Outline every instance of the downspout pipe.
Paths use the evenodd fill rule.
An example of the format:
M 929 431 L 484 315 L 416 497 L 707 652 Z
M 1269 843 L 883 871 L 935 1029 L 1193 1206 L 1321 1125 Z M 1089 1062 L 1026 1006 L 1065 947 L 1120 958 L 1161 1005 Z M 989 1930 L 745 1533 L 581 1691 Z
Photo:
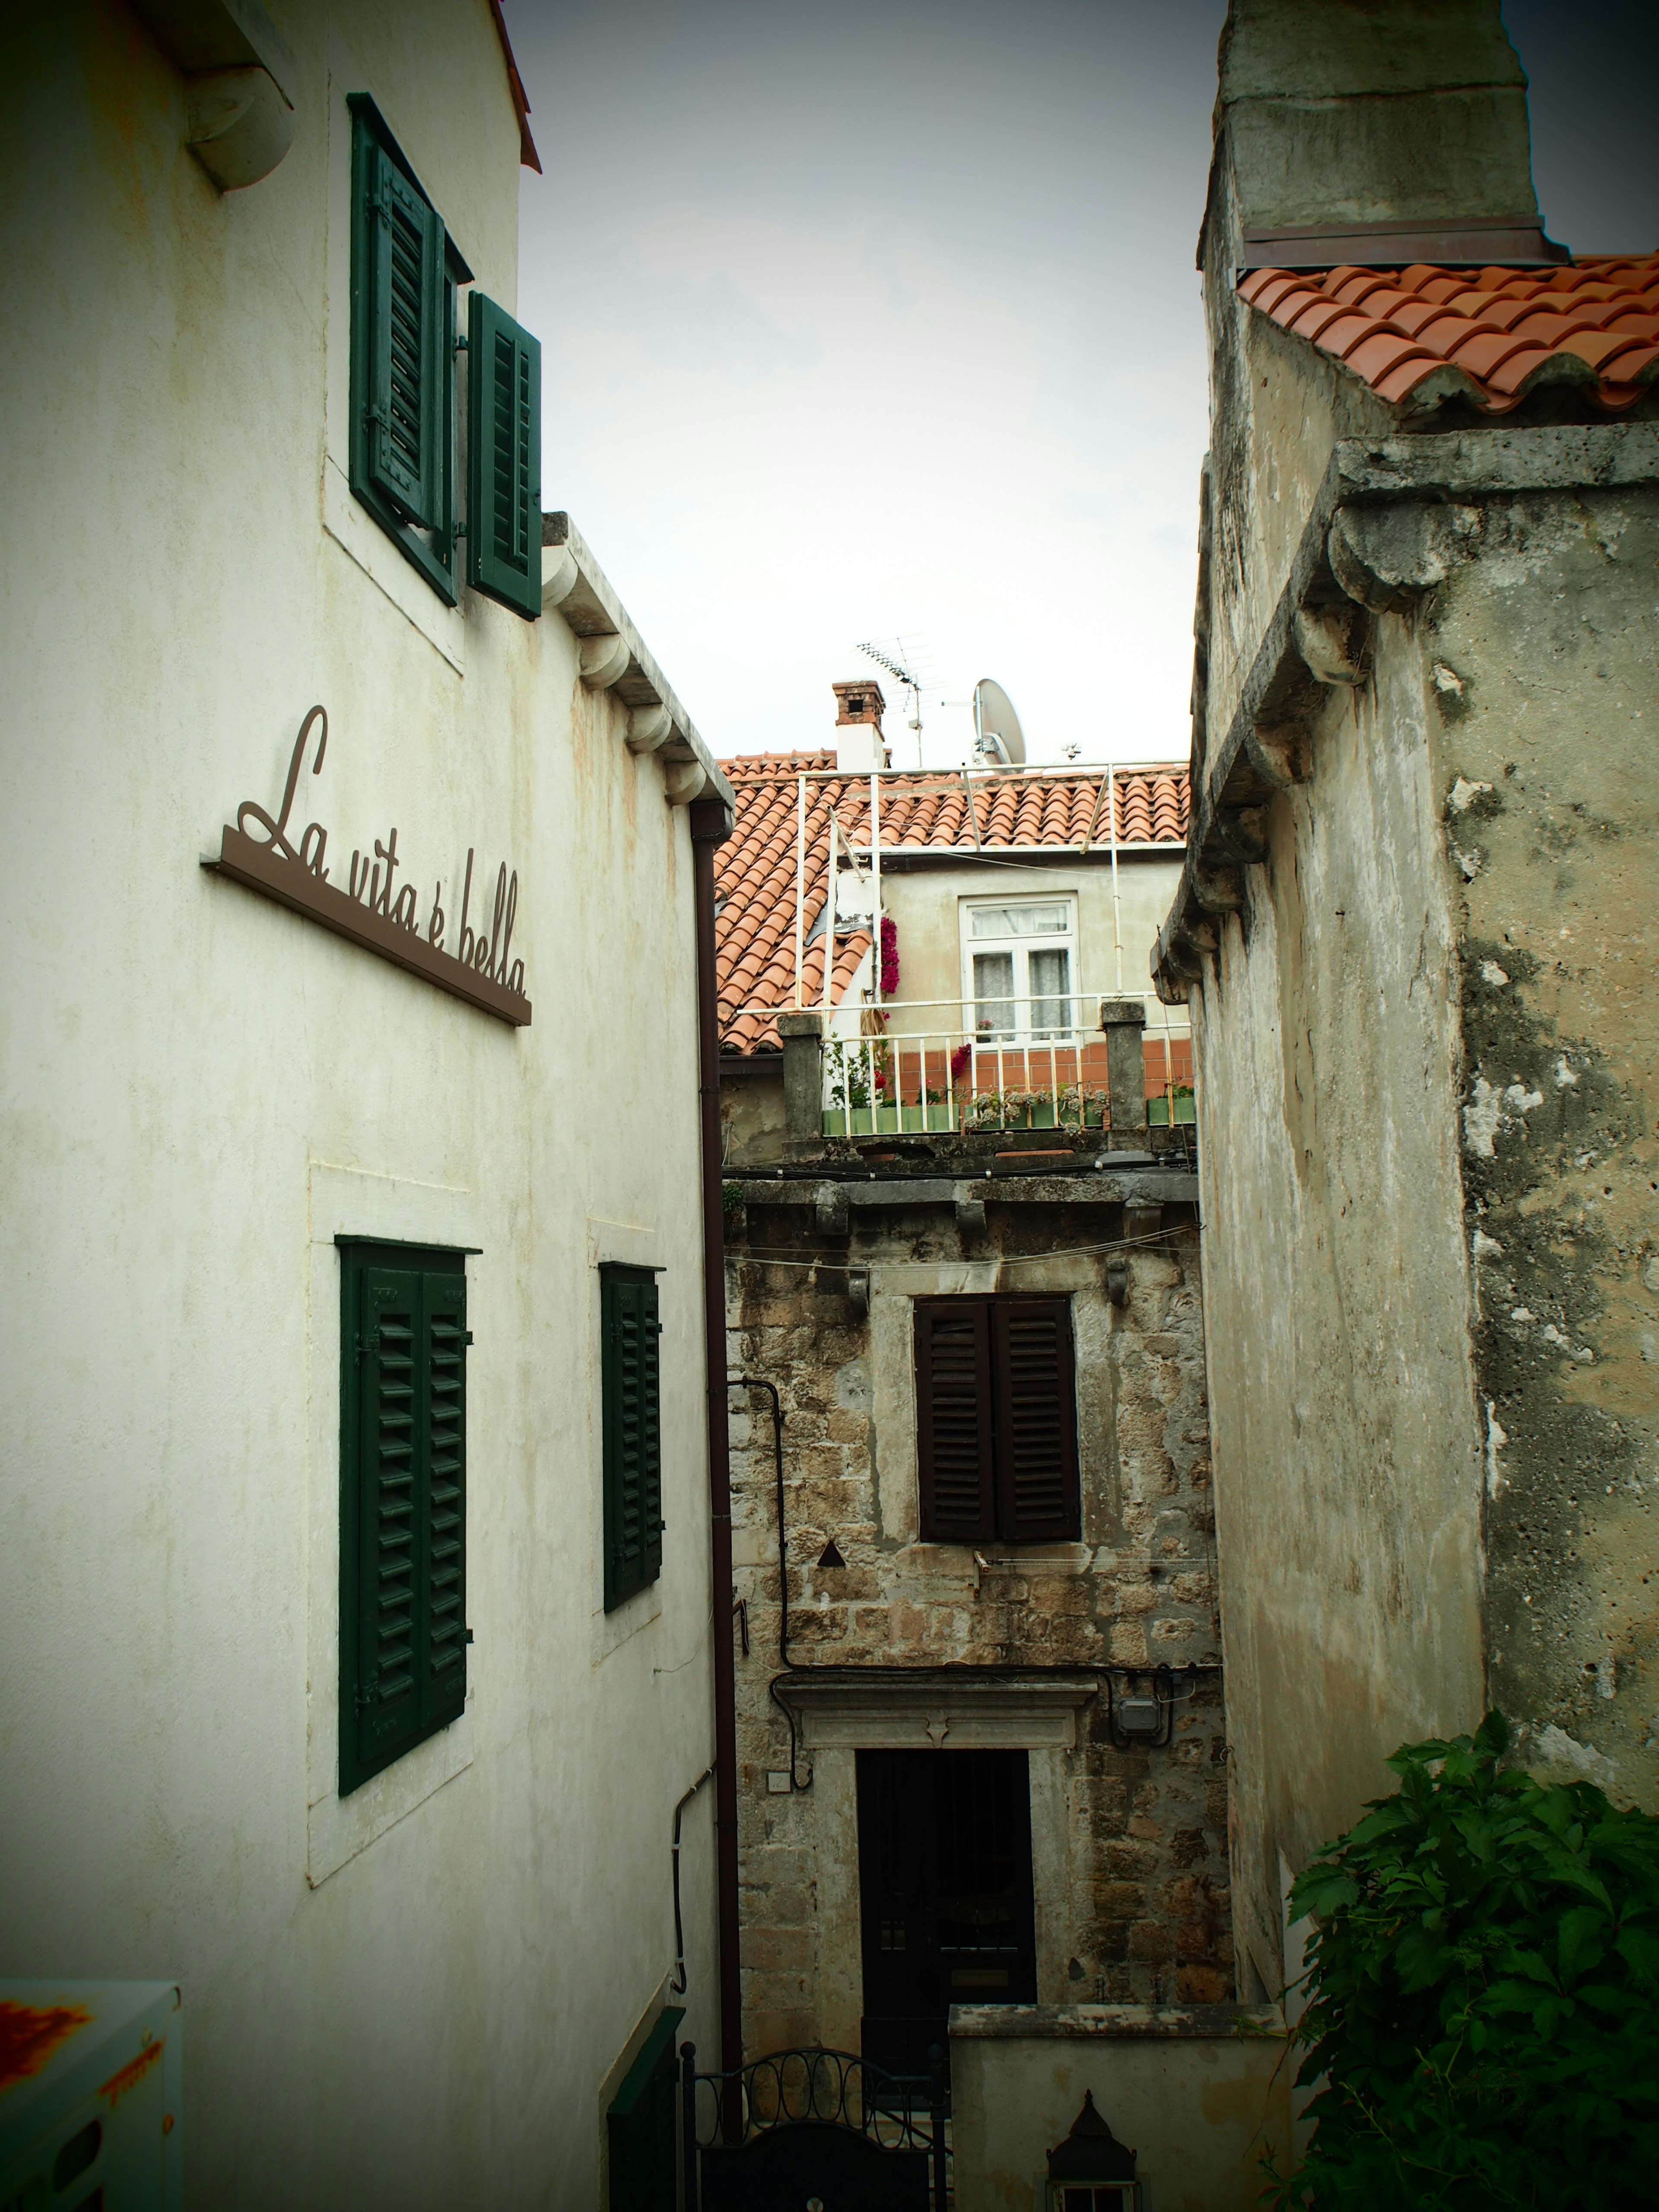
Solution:
M 720 1109 L 718 992 L 714 924 L 714 848 L 732 834 L 734 818 L 723 799 L 705 798 L 689 807 L 694 863 L 704 1276 L 707 1436 L 710 1490 L 712 1604 L 714 1655 L 716 1874 L 721 2070 L 730 2073 L 743 2064 L 734 1659 L 732 1643 L 733 1591 L 727 1381 L 721 1138 Z

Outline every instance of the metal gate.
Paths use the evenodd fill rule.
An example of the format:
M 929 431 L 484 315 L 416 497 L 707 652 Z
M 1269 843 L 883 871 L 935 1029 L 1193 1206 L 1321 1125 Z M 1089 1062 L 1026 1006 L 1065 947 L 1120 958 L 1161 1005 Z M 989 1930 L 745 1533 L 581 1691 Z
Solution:
M 726 2074 L 699 2075 L 693 2044 L 681 2045 L 684 2212 L 799 2212 L 815 2204 L 820 2212 L 945 2212 L 950 2201 L 949 2152 L 942 2052 L 935 2049 L 927 2078 L 892 2075 L 854 2055 L 812 2046 L 773 2053 Z

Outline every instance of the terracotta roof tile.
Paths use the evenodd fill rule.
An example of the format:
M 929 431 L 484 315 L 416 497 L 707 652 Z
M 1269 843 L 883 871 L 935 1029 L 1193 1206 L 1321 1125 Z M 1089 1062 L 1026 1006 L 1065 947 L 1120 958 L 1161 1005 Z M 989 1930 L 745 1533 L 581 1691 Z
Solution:
M 716 946 L 722 1050 L 740 1054 L 781 1048 L 775 1017 L 794 1000 L 795 861 L 799 777 L 836 767 L 832 751 L 743 756 L 720 763 L 735 787 L 734 835 L 716 851 Z M 1082 847 L 1086 837 L 1097 852 L 1109 842 L 1103 774 L 1034 771 L 975 780 L 971 791 L 979 846 L 996 850 Z M 973 852 L 977 842 L 962 777 L 943 774 L 884 781 L 881 793 L 882 848 Z M 819 775 L 807 783 L 807 833 L 802 908 L 809 936 L 826 905 L 830 809 L 855 853 L 868 851 L 869 778 L 851 773 L 842 776 Z M 1188 775 L 1184 766 L 1114 772 L 1117 837 L 1121 844 L 1183 847 L 1188 821 Z M 870 931 L 837 929 L 830 1002 L 840 1004 L 871 944 Z M 822 1004 L 824 939 L 804 950 L 802 999 L 809 1007 Z
M 1550 270 L 1491 268 L 1458 273 L 1419 264 L 1397 271 L 1339 267 L 1322 271 L 1252 270 L 1237 287 L 1250 305 L 1340 361 L 1390 403 L 1426 407 L 1461 394 L 1487 414 L 1507 413 L 1538 382 L 1578 383 L 1598 407 L 1609 412 L 1629 407 L 1653 384 L 1659 362 L 1659 253 L 1637 257 L 1595 257 Z

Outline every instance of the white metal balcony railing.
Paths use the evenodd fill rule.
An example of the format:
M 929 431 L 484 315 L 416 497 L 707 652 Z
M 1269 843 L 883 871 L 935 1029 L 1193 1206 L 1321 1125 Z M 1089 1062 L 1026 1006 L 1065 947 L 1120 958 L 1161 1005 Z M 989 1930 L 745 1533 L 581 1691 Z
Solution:
M 842 1009 L 825 1024 L 823 1128 L 827 1135 L 935 1131 L 1110 1127 L 1106 1038 L 1097 1022 L 1101 997 L 1138 996 L 1148 1010 L 1144 1059 L 1148 1120 L 1154 1125 L 1192 1121 L 1190 1039 L 1152 994 L 1048 994 L 994 1000 L 885 1001 L 878 1008 Z M 847 1034 L 849 1016 L 860 1028 Z
M 1106 1037 L 1097 1023 L 1101 998 L 1139 998 L 1148 1013 L 1143 1047 L 1147 1121 L 1152 1127 L 1193 1121 L 1190 1033 L 1152 993 L 1126 994 L 1114 991 L 975 1000 L 895 1000 L 842 1006 L 824 1012 L 823 1128 L 828 1135 L 1110 1127 Z M 991 1004 L 996 1008 L 995 1028 L 985 1018 Z

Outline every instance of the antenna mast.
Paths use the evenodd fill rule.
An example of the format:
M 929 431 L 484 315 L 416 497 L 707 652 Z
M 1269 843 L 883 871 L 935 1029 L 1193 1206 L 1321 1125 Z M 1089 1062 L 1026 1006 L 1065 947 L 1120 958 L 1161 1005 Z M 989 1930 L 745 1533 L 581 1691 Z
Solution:
M 861 641 L 857 647 L 911 691 L 913 715 L 907 725 L 917 734 L 918 769 L 922 767 L 922 724 L 921 703 L 921 680 L 908 668 L 902 637 L 895 641 L 899 658 L 892 657 L 871 642 Z

